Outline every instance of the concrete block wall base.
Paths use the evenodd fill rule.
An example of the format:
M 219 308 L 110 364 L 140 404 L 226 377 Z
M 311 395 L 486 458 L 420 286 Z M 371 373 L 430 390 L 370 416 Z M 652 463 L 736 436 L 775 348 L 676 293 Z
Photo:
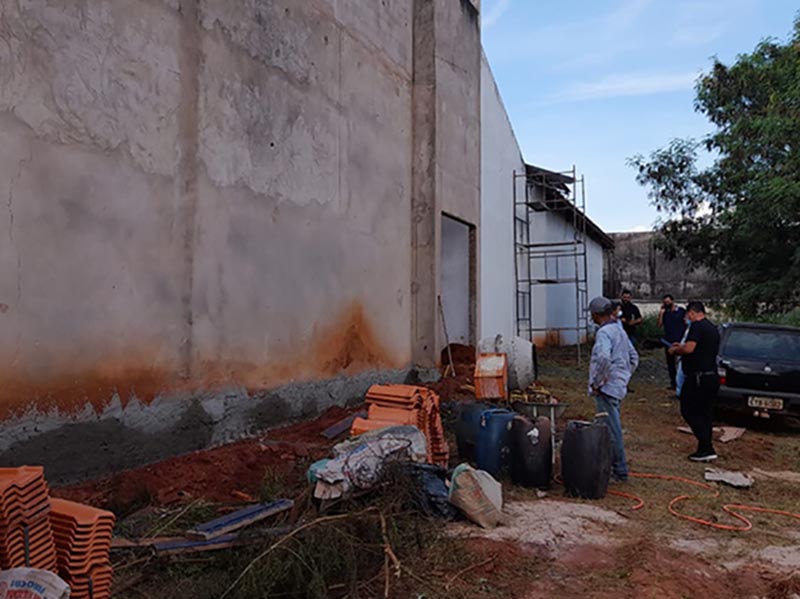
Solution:
M 345 376 L 319 381 L 289 384 L 273 389 L 254 392 L 239 388 L 230 388 L 213 392 L 178 396 L 161 396 L 147 405 L 134 398 L 123 407 L 117 395 L 100 414 L 89 406 L 79 414 L 42 413 L 34 409 L 2 423 L 4 433 L 0 439 L 0 468 L 30 464 L 43 464 L 50 484 L 62 484 L 95 478 L 181 454 L 254 436 L 270 428 L 303 418 L 312 418 L 331 406 L 355 405 L 362 402 L 370 385 L 380 383 L 409 383 L 435 378 L 434 373 L 412 369 L 369 371 L 355 376 Z

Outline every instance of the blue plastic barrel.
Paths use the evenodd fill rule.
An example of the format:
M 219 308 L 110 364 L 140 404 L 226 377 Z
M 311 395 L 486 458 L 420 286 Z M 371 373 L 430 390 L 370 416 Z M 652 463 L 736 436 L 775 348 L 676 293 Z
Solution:
M 508 451 L 509 433 L 515 413 L 506 409 L 497 408 L 485 410 L 481 413 L 476 446 L 476 463 L 479 469 L 483 470 L 495 477 L 500 476 Z
M 461 408 L 458 422 L 456 425 L 456 440 L 459 457 L 463 461 L 474 462 L 476 446 L 481 419 L 481 414 L 490 407 L 487 403 L 472 403 L 470 404 L 463 404 Z

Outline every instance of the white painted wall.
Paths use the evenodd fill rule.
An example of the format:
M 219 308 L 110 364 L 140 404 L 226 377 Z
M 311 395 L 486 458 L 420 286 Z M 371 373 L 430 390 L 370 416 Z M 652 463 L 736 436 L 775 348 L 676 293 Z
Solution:
M 469 226 L 455 219 L 442 215 L 441 222 L 441 289 L 443 309 L 450 343 L 470 344 L 470 334 L 470 266 L 469 262 L 470 248 L 470 230 Z
M 481 78 L 481 190 L 480 279 L 481 299 L 480 317 L 482 337 L 490 337 L 499 333 L 508 336 L 516 335 L 515 270 L 514 266 L 513 171 L 521 172 L 524 168 L 524 160 L 486 57 L 482 55 Z M 576 318 L 575 284 L 534 287 L 533 302 L 534 328 L 574 327 Z M 571 241 L 574 236 L 572 223 L 558 213 L 532 212 L 531 243 Z M 599 243 L 589 238 L 587 252 L 589 299 L 602 294 L 603 272 L 603 250 Z M 546 272 L 544 261 L 534 261 L 533 277 L 563 278 L 574 277 L 574 258 L 549 259 Z M 548 333 L 544 332 L 535 334 L 534 342 L 545 343 L 575 344 L 575 332 Z M 524 178 L 517 179 L 519 198 L 524 196 Z M 518 258 L 517 269 L 523 273 L 527 270 L 526 261 Z
M 482 54 L 481 69 L 481 201 L 480 280 L 481 298 L 480 329 L 483 337 L 492 337 L 498 334 L 510 337 L 516 334 L 515 297 L 513 199 L 514 171 L 523 172 L 524 164 L 519 146 L 486 57 Z M 518 179 L 518 191 L 523 194 L 523 178 Z

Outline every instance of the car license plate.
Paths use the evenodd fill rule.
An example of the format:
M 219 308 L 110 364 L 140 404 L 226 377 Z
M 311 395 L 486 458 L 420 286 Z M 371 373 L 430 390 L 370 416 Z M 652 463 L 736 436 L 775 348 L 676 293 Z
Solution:
M 784 406 L 784 400 L 780 399 L 764 397 L 752 396 L 748 398 L 748 407 L 776 410 L 782 410 Z

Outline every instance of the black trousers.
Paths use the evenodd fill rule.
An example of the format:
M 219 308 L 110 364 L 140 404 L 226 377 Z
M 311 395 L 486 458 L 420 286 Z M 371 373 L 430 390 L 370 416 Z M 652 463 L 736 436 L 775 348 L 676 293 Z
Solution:
M 719 377 L 715 374 L 707 374 L 703 375 L 687 374 L 681 393 L 680 400 L 681 415 L 689 426 L 697 439 L 699 452 L 713 452 L 713 407 L 719 388 Z
M 677 386 L 676 379 L 677 373 L 677 369 L 676 356 L 669 353 L 669 348 L 665 348 L 665 352 L 667 365 L 668 369 L 671 388 L 675 389 Z

